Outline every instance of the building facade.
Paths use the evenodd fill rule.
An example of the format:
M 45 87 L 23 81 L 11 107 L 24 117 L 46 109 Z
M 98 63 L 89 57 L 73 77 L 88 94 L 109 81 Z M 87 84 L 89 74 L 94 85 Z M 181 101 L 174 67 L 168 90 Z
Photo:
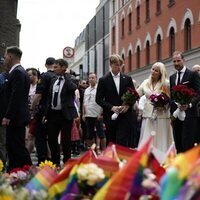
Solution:
M 0 3 L 0 57 L 2 58 L 4 54 L 6 46 L 16 45 L 19 46 L 19 35 L 21 27 L 21 25 L 18 19 L 17 18 L 17 9 L 18 1 L 16 0 L 1 0 Z
M 149 75 L 149 71 L 153 63 L 160 61 L 164 62 L 170 75 L 174 71 L 171 60 L 172 53 L 176 50 L 184 52 L 186 63 L 190 68 L 195 64 L 200 63 L 200 41 L 198 38 L 200 34 L 200 11 L 199 0 L 194 0 L 190 1 L 186 0 L 139 0 L 110 0 L 110 54 L 117 53 L 123 57 L 125 61 L 125 65 L 124 72 L 129 74 L 140 83 L 143 80 Z

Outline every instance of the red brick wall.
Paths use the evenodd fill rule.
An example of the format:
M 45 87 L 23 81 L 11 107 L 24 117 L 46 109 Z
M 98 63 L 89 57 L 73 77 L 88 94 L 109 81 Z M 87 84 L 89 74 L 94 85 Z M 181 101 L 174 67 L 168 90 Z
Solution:
M 181 26 L 182 22 L 186 9 L 190 9 L 193 15 L 194 23 L 191 28 L 191 49 L 195 48 L 200 47 L 200 42 L 199 38 L 200 34 L 200 11 L 199 0 L 194 0 L 190 1 L 186 0 L 175 0 L 175 4 L 170 7 L 168 4 L 169 0 L 161 0 L 161 11 L 160 15 L 156 15 L 156 1 L 154 0 L 150 2 L 150 20 L 147 24 L 145 21 L 146 15 L 146 8 L 145 1 L 141 0 L 140 19 L 140 27 L 138 30 L 136 27 L 136 17 L 135 0 L 133 0 L 126 3 L 124 7 L 119 9 L 118 13 L 119 17 L 119 31 L 119 38 L 116 39 L 119 41 L 119 49 L 118 53 L 121 53 L 122 49 L 125 48 L 125 72 L 128 72 L 128 47 L 131 43 L 133 52 L 132 59 L 132 70 L 136 69 L 136 59 L 135 48 L 138 37 L 141 42 L 141 55 L 140 68 L 146 66 L 146 57 L 144 45 L 145 40 L 147 32 L 149 32 L 151 37 L 150 56 L 150 63 L 153 63 L 157 61 L 156 56 L 156 45 L 154 42 L 154 40 L 157 28 L 159 26 L 161 27 L 163 35 L 162 44 L 162 59 L 170 58 L 169 49 L 169 38 L 166 36 L 169 23 L 171 18 L 174 18 L 176 22 L 177 30 L 175 34 L 175 44 L 176 50 L 185 51 L 184 42 L 184 30 L 181 30 Z M 128 9 L 129 5 L 132 5 L 132 34 L 128 33 Z M 123 11 L 125 14 L 125 34 L 124 38 L 121 38 L 121 15 Z M 116 52 L 116 48 L 114 45 L 112 48 L 112 53 Z

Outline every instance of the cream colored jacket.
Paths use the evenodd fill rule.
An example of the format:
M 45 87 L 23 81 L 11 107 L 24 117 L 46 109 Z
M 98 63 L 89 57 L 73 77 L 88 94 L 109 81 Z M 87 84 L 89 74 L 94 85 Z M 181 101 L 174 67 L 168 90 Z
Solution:
M 137 90 L 140 96 L 145 95 L 146 97 L 146 103 L 145 101 L 142 117 L 146 118 L 150 118 L 152 116 L 153 110 L 154 108 L 149 99 L 150 95 L 156 93 L 158 94 L 162 92 L 161 91 L 162 86 L 160 82 L 157 83 L 154 88 L 153 88 L 151 84 L 150 84 L 148 79 L 144 80 Z M 157 118 L 161 118 L 165 119 L 170 118 L 170 111 L 169 106 L 166 106 L 166 109 L 161 110 L 157 110 Z M 165 83 L 166 85 L 169 92 L 169 82 L 167 79 Z

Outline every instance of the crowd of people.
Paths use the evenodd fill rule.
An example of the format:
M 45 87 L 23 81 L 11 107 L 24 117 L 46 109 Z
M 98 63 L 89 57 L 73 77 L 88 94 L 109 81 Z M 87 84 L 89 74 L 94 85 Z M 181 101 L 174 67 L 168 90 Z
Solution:
M 47 71 L 41 74 L 36 68 L 32 68 L 24 69 L 20 63 L 22 55 L 22 51 L 17 46 L 10 46 L 6 50 L 2 67 L 3 72 L 0 75 L 0 119 L 1 123 L 0 128 L 0 158 L 4 163 L 8 172 L 17 167 L 21 167 L 25 165 L 32 165 L 30 154 L 36 149 L 36 154 L 38 158 L 38 164 L 43 161 L 50 160 L 59 167 L 62 153 L 63 163 L 70 159 L 73 154 L 77 155 L 86 150 L 96 143 L 96 155 L 100 154 L 109 142 L 132 148 L 140 148 L 148 139 L 150 135 L 154 135 L 152 145 L 155 151 L 165 154 L 174 142 L 177 153 L 185 151 L 200 143 L 199 125 L 200 117 L 200 65 L 195 65 L 191 70 L 185 66 L 182 52 L 176 51 L 173 55 L 172 59 L 176 72 L 168 78 L 165 65 L 161 62 L 157 62 L 152 65 L 149 77 L 137 86 L 130 76 L 123 74 L 124 60 L 117 54 L 110 55 L 110 72 L 102 77 L 98 80 L 97 76 L 94 72 L 90 72 L 88 76 L 88 80 L 78 80 L 68 68 L 68 63 L 63 59 L 56 59 L 52 57 L 47 58 L 45 64 Z M 178 105 L 170 94 L 174 85 L 187 85 L 189 88 L 193 88 L 197 94 L 187 105 Z M 163 108 L 156 108 L 152 103 L 150 98 L 152 94 L 159 94 L 163 92 L 163 87 L 169 96 L 169 101 Z M 128 88 L 138 92 L 140 99 L 133 105 L 124 103 L 122 96 L 126 93 Z M 180 119 L 173 114 L 178 109 L 185 112 L 185 119 Z M 117 117 L 113 118 L 114 112 Z

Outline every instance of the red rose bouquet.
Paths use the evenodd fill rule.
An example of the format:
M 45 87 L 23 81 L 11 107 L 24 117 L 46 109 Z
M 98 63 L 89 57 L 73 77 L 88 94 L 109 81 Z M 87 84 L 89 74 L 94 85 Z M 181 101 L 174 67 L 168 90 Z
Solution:
M 197 96 L 197 93 L 193 90 L 195 89 L 190 88 L 186 85 L 179 84 L 181 85 L 172 86 L 172 97 L 177 105 L 178 107 L 176 110 L 177 111 L 174 111 L 173 115 L 176 119 L 178 116 L 179 120 L 183 121 L 184 120 L 186 115 L 185 112 L 180 110 L 180 105 L 187 105 L 192 102 L 191 101 L 193 98 Z
M 122 106 L 123 105 L 133 106 L 138 99 L 139 99 L 139 95 L 135 89 L 128 87 L 127 91 L 123 94 L 121 98 L 123 102 Z M 119 114 L 115 113 L 114 113 L 111 118 L 113 119 L 111 120 L 116 120 Z
M 127 90 L 127 92 L 123 94 L 122 98 L 121 98 L 123 102 L 123 105 L 127 105 L 131 106 L 135 104 L 135 102 L 139 99 L 139 95 L 135 89 L 129 87 Z
M 172 88 L 172 97 L 176 103 L 178 103 L 182 105 L 185 105 L 191 103 L 192 98 L 196 97 L 197 95 L 197 94 L 194 90 L 194 89 L 186 87 L 188 86 L 186 85 L 180 85 L 182 84 L 174 86 Z

